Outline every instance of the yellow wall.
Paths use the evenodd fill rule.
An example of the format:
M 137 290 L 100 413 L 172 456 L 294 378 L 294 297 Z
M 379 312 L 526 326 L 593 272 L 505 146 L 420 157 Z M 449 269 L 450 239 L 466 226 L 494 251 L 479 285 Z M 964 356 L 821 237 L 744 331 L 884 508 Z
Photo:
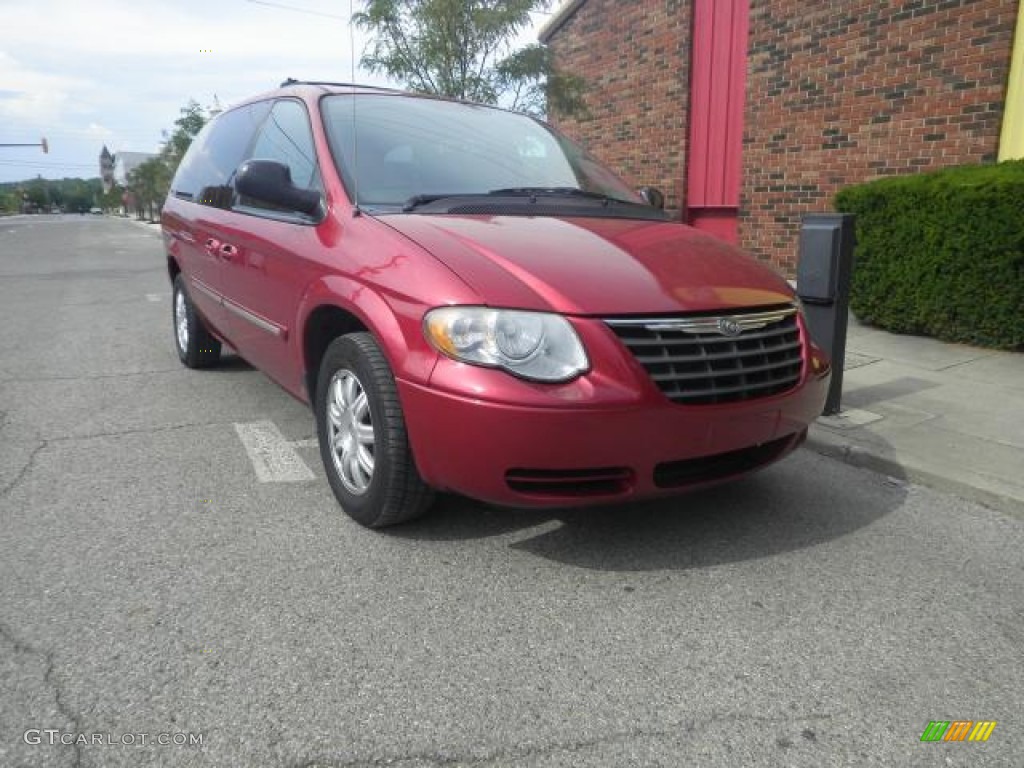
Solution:
M 998 160 L 1024 158 L 1024 2 L 1020 2 L 1011 63 L 1011 67 L 999 147 Z

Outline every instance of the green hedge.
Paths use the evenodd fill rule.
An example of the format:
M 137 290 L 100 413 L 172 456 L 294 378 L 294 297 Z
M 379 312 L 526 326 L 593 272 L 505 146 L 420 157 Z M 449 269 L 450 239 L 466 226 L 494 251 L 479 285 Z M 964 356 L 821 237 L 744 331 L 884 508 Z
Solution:
M 941 339 L 1007 349 L 1024 350 L 1024 161 L 1011 161 L 995 165 L 958 167 L 921 175 L 891 177 L 843 189 L 836 197 L 836 209 L 855 214 L 857 238 L 850 305 L 855 315 L 864 322 L 899 333 L 927 334 Z

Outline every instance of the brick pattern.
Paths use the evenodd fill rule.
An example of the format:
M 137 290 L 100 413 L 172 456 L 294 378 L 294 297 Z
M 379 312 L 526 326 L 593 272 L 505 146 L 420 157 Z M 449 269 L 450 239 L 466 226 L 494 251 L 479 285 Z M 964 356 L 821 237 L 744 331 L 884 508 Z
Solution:
M 587 82 L 586 100 L 589 116 L 581 120 L 553 115 L 550 121 L 569 136 L 585 145 L 591 152 L 635 187 L 647 185 L 657 187 L 666 194 L 666 208 L 680 209 L 683 200 L 687 135 L 686 110 L 689 80 L 691 4 L 688 0 L 657 0 L 638 2 L 615 0 L 587 0 L 552 37 L 550 44 L 556 66 L 584 77 Z
M 812 3 L 801 0 L 752 0 L 740 221 L 741 245 L 791 274 L 795 271 L 800 220 L 802 213 L 831 210 L 834 194 L 843 186 L 881 176 L 916 172 L 952 165 L 994 161 L 996 156 L 1018 0 L 834 0 Z
M 834 193 L 844 186 L 878 177 L 996 159 L 1018 0 L 751 0 L 740 219 L 741 245 L 790 275 L 794 274 L 801 214 L 831 209 Z M 587 0 L 549 42 L 559 66 L 588 79 L 591 119 L 575 120 L 554 117 L 554 123 L 632 181 L 662 187 L 672 208 L 684 204 L 691 11 L 690 0 L 639 0 L 629 3 Z

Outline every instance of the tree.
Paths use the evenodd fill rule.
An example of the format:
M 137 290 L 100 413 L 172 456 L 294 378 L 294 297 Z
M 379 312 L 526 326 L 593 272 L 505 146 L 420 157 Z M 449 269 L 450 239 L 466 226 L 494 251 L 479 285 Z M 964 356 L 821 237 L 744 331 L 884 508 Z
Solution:
M 164 131 L 164 142 L 157 156 L 142 163 L 129 174 L 127 189 L 118 192 L 118 201 L 126 192 L 139 218 L 155 219 L 160 210 L 178 166 L 195 137 L 208 121 L 207 112 L 192 98 L 180 111 L 180 116 L 174 123 L 175 128 L 171 131 Z M 104 204 L 110 203 L 110 199 L 104 198 Z
M 104 209 L 105 211 L 118 210 L 122 207 L 124 199 L 125 189 L 121 186 L 115 183 L 108 192 L 103 192 L 102 189 L 96 195 L 94 204 Z
M 164 132 L 165 141 L 161 154 L 172 170 L 175 170 L 195 137 L 205 125 L 208 120 L 205 110 L 192 98 L 186 106 L 180 109 L 180 117 L 174 122 L 175 128 L 170 133 Z
M 141 218 L 147 215 L 150 220 L 155 219 L 167 194 L 172 177 L 172 172 L 163 158 L 158 156 L 142 163 L 131 172 L 128 181 L 136 201 L 137 212 Z
M 48 185 L 41 177 L 37 177 L 26 184 L 24 191 L 23 198 L 30 205 L 30 210 L 39 211 L 47 210 L 49 205 L 49 194 Z
M 96 204 L 96 199 L 102 188 L 98 180 L 92 182 L 81 179 L 65 179 L 64 207 L 66 211 L 71 212 L 86 211 Z
M 512 44 L 518 33 L 529 25 L 531 12 L 548 8 L 550 0 L 366 0 L 364 10 L 354 15 L 353 22 L 372 35 L 370 50 L 362 57 L 362 65 L 372 72 L 387 75 L 414 91 L 489 104 L 500 104 L 514 110 L 543 115 L 548 103 L 561 114 L 579 114 L 583 112 L 583 81 L 578 77 L 557 72 L 547 47 L 535 44 L 513 51 Z
M 55 205 L 66 211 L 75 212 L 91 207 L 96 196 L 101 190 L 101 182 L 99 178 L 87 179 L 76 178 L 50 179 L 38 178 L 21 182 L 0 183 L 0 211 L 19 211 L 28 203 L 29 210 L 52 210 Z
M 17 213 L 20 207 L 20 200 L 16 194 L 12 191 L 4 190 L 0 190 L 0 212 L 5 213 Z

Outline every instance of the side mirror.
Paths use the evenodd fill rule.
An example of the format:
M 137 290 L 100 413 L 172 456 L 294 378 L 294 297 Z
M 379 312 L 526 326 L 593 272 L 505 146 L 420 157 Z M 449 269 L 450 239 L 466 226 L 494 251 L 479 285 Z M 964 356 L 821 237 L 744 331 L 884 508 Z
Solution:
M 292 183 L 289 167 L 276 161 L 264 160 L 248 160 L 240 166 L 235 177 L 235 187 L 239 194 L 274 206 L 287 211 L 302 213 L 315 218 L 320 214 L 322 202 L 320 193 L 314 190 L 299 188 Z
M 651 206 L 660 210 L 664 210 L 665 200 L 664 194 L 659 189 L 649 186 L 645 186 L 637 190 L 641 197 Z

